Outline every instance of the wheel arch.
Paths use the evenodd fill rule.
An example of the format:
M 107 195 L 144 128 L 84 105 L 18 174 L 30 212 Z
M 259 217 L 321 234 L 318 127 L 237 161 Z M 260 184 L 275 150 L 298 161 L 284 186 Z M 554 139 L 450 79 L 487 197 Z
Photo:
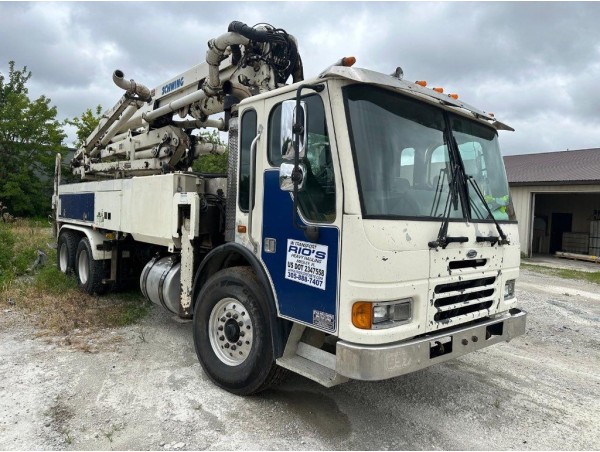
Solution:
M 238 266 L 248 266 L 252 268 L 263 288 L 267 296 L 267 303 L 269 311 L 269 318 L 271 326 L 273 342 L 273 350 L 276 358 L 281 357 L 291 328 L 291 322 L 278 317 L 275 296 L 271 283 L 266 271 L 256 256 L 250 250 L 239 244 L 231 242 L 221 245 L 214 249 L 206 255 L 200 264 L 194 276 L 192 298 L 192 311 L 195 305 L 196 300 L 201 288 L 210 276 L 223 269 Z
M 61 225 L 58 235 L 59 235 L 64 231 L 73 231 L 77 233 L 82 237 L 84 236 L 88 238 L 92 251 L 93 259 L 98 260 L 106 260 L 111 258 L 111 253 L 102 250 L 98 250 L 98 245 L 103 245 L 104 239 L 105 241 L 105 236 L 101 233 L 85 227 L 68 224 Z

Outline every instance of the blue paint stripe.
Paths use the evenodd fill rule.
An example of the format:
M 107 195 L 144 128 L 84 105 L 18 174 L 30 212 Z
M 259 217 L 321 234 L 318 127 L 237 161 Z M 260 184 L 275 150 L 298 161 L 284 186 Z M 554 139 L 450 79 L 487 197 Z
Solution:
M 59 195 L 60 203 L 60 208 L 59 217 L 62 218 L 94 222 L 94 216 L 95 198 L 94 193 L 78 193 L 76 194 L 63 194 Z

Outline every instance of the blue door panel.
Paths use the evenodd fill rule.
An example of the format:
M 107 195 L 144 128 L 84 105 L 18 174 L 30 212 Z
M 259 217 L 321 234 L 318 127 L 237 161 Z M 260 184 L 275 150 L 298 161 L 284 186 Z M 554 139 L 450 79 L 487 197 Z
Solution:
M 337 227 L 325 225 L 319 228 L 319 239 L 315 243 L 328 247 L 324 290 L 319 288 L 291 280 L 286 278 L 287 250 L 288 239 L 309 242 L 303 231 L 293 226 L 293 201 L 290 193 L 282 191 L 279 187 L 279 170 L 267 170 L 264 174 L 264 198 L 263 243 L 265 238 L 271 238 L 276 240 L 276 253 L 266 253 L 263 246 L 262 258 L 272 278 L 278 301 L 280 314 L 284 316 L 310 324 L 319 329 L 331 332 L 337 330 L 337 301 L 338 279 L 339 243 L 339 231 Z

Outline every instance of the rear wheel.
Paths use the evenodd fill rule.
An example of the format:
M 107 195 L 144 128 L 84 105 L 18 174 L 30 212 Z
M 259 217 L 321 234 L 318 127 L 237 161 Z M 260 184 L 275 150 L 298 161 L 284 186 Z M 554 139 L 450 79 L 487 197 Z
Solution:
M 77 235 L 72 231 L 66 230 L 61 232 L 58 239 L 57 248 L 57 266 L 61 272 L 66 274 L 70 273 L 74 270 L 77 250 Z
M 79 243 L 77 249 L 75 264 L 75 270 L 78 281 L 79 288 L 90 294 L 96 294 L 100 295 L 106 292 L 108 288 L 102 281 L 105 275 L 105 260 L 94 260 L 90 244 L 88 239 L 84 236 Z
M 208 279 L 201 290 L 196 301 L 193 320 L 194 340 L 197 355 L 204 370 L 213 382 L 230 392 L 240 395 L 249 395 L 266 389 L 282 378 L 285 370 L 277 366 L 274 358 L 267 300 L 264 290 L 253 271 L 248 267 L 234 267 L 219 271 Z

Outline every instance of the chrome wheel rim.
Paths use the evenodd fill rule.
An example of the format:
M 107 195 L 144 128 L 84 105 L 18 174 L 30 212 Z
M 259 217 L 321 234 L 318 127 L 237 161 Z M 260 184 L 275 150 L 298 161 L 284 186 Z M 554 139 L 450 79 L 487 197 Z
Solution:
M 252 349 L 253 341 L 253 327 L 251 318 L 245 306 L 238 300 L 231 298 L 223 298 L 216 303 L 211 312 L 208 324 L 208 334 L 211 346 L 219 360 L 225 364 L 231 366 L 237 366 L 244 362 L 248 357 Z
M 89 276 L 89 263 L 87 254 L 88 253 L 84 250 L 80 252 L 78 260 L 78 273 L 80 282 L 84 285 L 87 283 Z
M 59 253 L 59 259 L 60 271 L 64 273 L 66 273 L 68 265 L 68 253 L 67 244 L 63 243 L 60 248 Z

